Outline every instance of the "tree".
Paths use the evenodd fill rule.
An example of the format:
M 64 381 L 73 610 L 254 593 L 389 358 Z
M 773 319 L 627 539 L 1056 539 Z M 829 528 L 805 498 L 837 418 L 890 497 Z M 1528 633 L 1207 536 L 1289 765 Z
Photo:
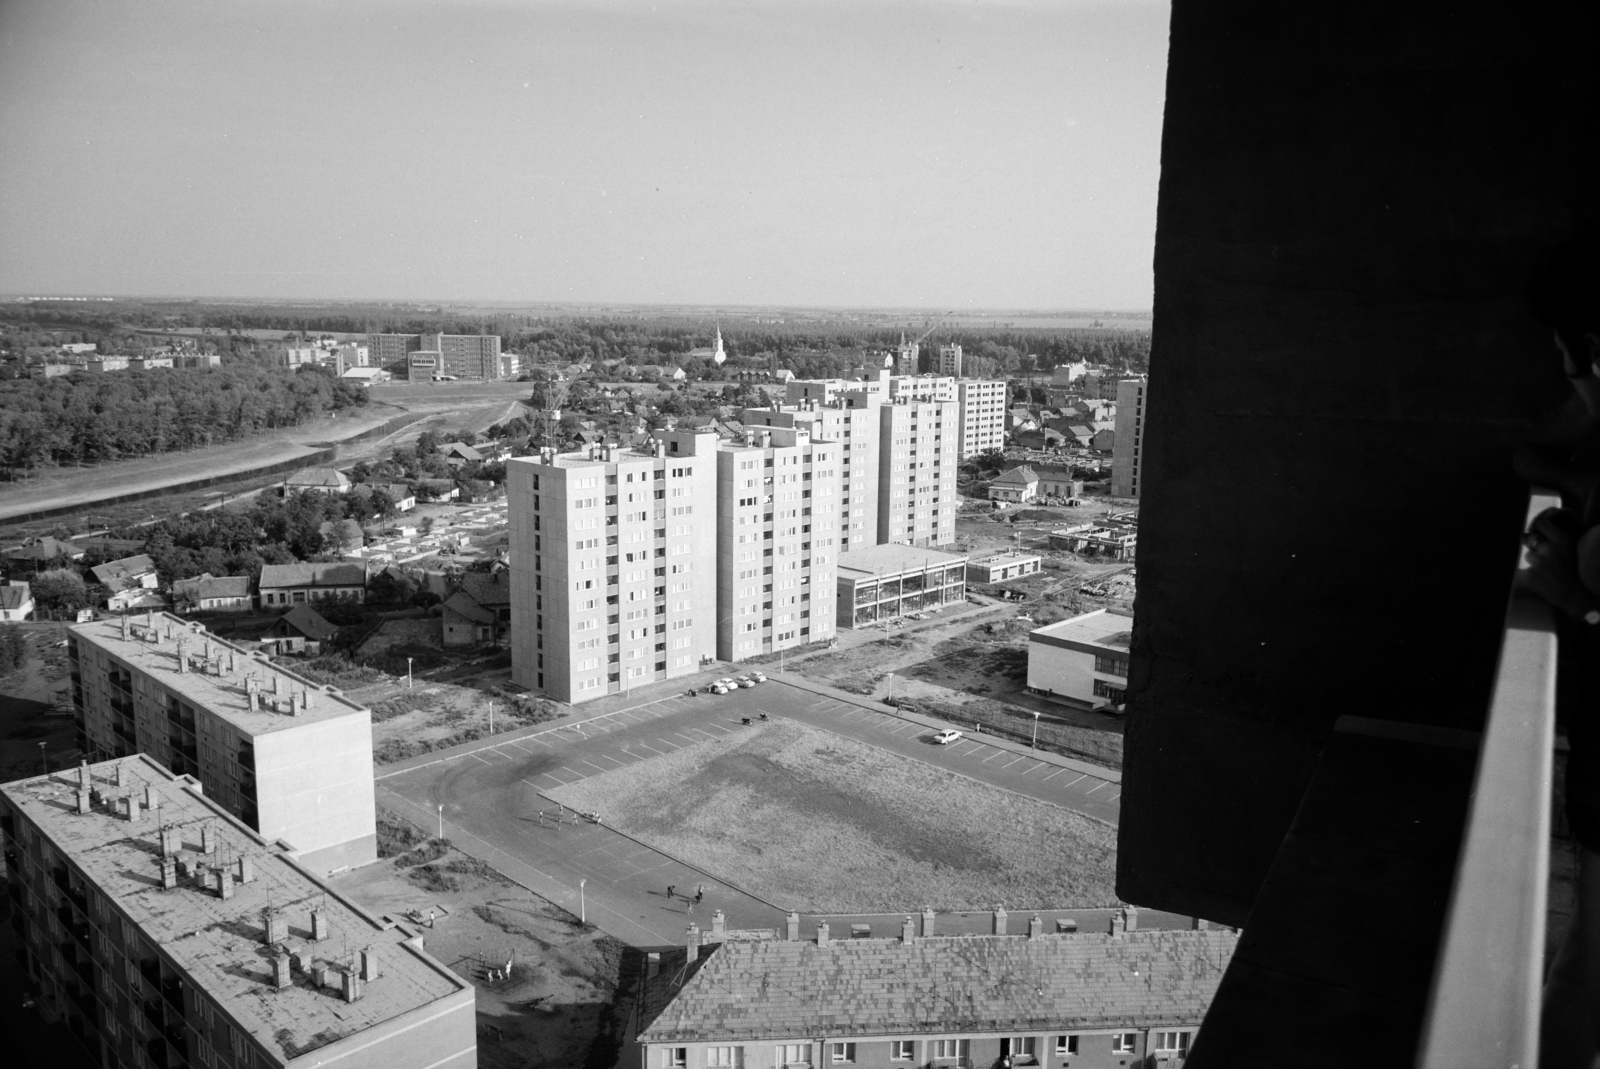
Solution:
M 75 612 L 91 605 L 88 589 L 81 575 L 75 571 L 67 568 L 53 568 L 38 574 L 32 582 L 31 589 L 36 602 L 42 609 Z
M 432 430 L 422 431 L 418 438 L 415 447 L 415 453 L 418 458 L 429 457 L 438 454 L 439 436 Z
M 0 677 L 23 668 L 28 663 L 31 653 L 25 630 L 21 626 L 14 624 L 0 624 Z

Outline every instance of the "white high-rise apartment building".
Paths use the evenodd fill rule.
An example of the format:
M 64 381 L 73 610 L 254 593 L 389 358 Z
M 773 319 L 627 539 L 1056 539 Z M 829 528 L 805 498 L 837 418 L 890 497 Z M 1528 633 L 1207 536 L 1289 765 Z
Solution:
M 878 543 L 902 542 L 923 547 L 953 542 L 956 505 L 957 444 L 959 440 L 958 404 L 954 401 L 925 401 L 899 400 L 879 407 L 879 466 Z
M 1147 378 L 1140 376 L 1121 380 L 1117 384 L 1113 451 L 1112 496 L 1122 498 L 1138 498 L 1140 494 Z
M 717 447 L 717 597 L 716 648 L 719 659 L 734 661 L 830 638 L 834 635 L 835 568 L 838 560 L 841 444 L 812 438 L 813 421 L 802 421 L 798 427 L 747 426 L 744 441 L 722 442 Z
M 957 344 L 940 345 L 937 352 L 936 366 L 931 369 L 936 373 L 943 376 L 960 377 L 962 373 L 963 348 Z
M 756 427 L 809 428 L 812 440 L 833 442 L 839 449 L 839 504 L 837 530 L 837 547 L 842 553 L 877 545 L 879 413 L 880 404 L 875 400 L 867 406 L 850 406 L 840 401 L 824 404 L 808 403 L 797 407 L 745 409 L 741 418 L 746 428 Z
M 512 678 L 521 686 L 561 702 L 576 703 L 644 684 L 692 673 L 715 648 L 717 544 L 716 477 L 717 436 L 711 432 L 656 431 L 656 449 L 646 452 L 609 447 L 514 459 L 507 464 L 512 570 Z
M 977 380 L 928 375 L 915 377 L 895 376 L 888 379 L 888 399 L 955 401 L 959 404 L 957 456 L 959 460 L 993 449 L 1003 449 L 1007 391 L 1005 380 Z

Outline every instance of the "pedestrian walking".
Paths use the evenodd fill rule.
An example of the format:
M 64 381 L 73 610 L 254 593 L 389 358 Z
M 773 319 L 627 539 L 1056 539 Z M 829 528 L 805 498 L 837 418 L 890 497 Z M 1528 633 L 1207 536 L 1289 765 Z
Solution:
M 669 885 L 667 889 L 666 894 L 669 900 L 675 899 L 675 885 Z
M 428 915 L 428 925 L 430 929 L 434 927 L 436 910 L 430 908 Z
M 704 896 L 703 891 L 697 891 L 697 892 L 694 898 L 694 903 L 699 904 L 702 900 Z

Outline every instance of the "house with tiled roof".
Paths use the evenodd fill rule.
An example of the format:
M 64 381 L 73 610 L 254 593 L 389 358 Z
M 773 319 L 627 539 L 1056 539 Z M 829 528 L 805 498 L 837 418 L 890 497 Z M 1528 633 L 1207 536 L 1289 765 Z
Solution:
M 123 612 L 135 609 L 164 607 L 165 601 L 157 592 L 159 577 L 152 559 L 143 553 L 91 567 L 92 576 L 108 591 L 106 606 L 111 612 Z
M 286 477 L 280 488 L 280 494 L 284 496 L 298 491 L 307 492 L 347 493 L 352 484 L 349 478 L 343 473 L 333 468 L 319 467 L 311 467 L 295 472 Z
M 24 581 L 14 580 L 0 587 L 0 622 L 17 622 L 26 620 L 34 610 L 35 602 L 31 592 L 30 584 Z
M 4 550 L 0 557 L 18 564 L 27 564 L 37 569 L 58 564 L 65 560 L 80 560 L 85 554 L 85 550 L 74 543 L 59 540 L 49 536 L 44 537 Z
M 1136 911 L 1116 914 L 1107 933 L 1046 933 L 1038 915 L 1029 920 L 1029 935 L 933 935 L 931 912 L 923 915 L 922 931 L 906 916 L 899 939 L 835 938 L 824 922 L 813 940 L 798 940 L 798 918 L 791 914 L 788 938 L 742 939 L 721 931 L 714 915 L 711 946 L 699 946 L 699 930 L 692 927 L 682 961 L 665 962 L 640 995 L 636 1036 L 642 1069 L 790 1069 L 823 1065 L 910 1066 L 944 1069 L 1028 1066 L 1063 1069 L 1182 1064 L 1235 949 L 1237 933 L 1213 930 L 1130 930 Z M 996 929 L 1004 932 L 1004 912 L 996 911 Z
M 988 495 L 990 500 L 1018 503 L 1035 500 L 1040 479 L 1028 465 L 1022 465 L 1006 471 L 990 482 L 988 489 Z
M 315 654 L 320 652 L 321 644 L 333 638 L 338 632 L 338 628 L 307 605 L 297 605 L 273 623 L 262 635 L 262 643 L 274 653 L 304 653 Z
M 312 603 L 327 599 L 341 599 L 361 602 L 365 600 L 366 570 L 364 563 L 321 563 L 268 564 L 263 567 L 258 585 L 262 609 Z
M 171 590 L 176 607 L 181 611 L 185 610 L 205 612 L 248 612 L 253 608 L 254 599 L 250 591 L 250 580 L 248 576 L 234 576 L 214 577 L 208 572 L 198 577 L 173 582 Z

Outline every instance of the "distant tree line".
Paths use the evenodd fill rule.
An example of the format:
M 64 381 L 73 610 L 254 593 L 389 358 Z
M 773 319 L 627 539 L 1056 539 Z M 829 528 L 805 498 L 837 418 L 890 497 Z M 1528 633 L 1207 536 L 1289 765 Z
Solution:
M 368 403 L 365 391 L 318 367 L 273 368 L 256 361 L 244 361 L 204 370 L 163 369 L 0 381 L 0 463 L 13 478 L 41 465 L 105 461 L 200 447 L 246 438 L 266 430 L 297 425 L 327 414 Z

